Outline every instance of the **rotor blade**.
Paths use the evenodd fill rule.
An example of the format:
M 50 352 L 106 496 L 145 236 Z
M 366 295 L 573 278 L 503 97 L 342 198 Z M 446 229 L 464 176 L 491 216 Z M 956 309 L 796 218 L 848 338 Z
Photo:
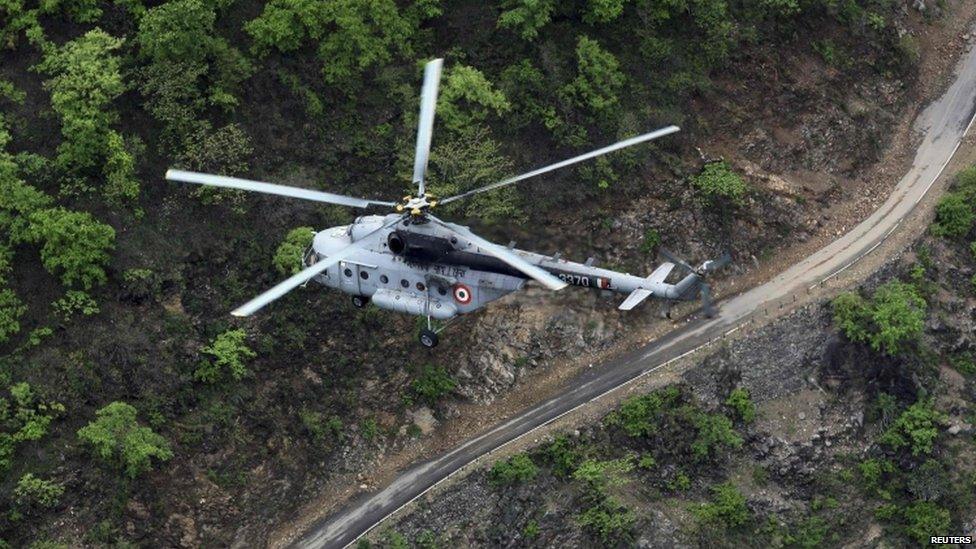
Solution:
M 265 193 L 353 207 L 365 208 L 375 205 L 396 206 L 391 202 L 371 200 L 351 197 L 319 191 L 231 177 L 179 170 L 168 169 L 165 176 L 167 180 Z
M 238 317 L 249 316 L 273 301 L 281 297 L 286 293 L 318 275 L 345 258 L 375 242 L 383 234 L 383 230 L 400 222 L 403 218 L 399 217 L 394 220 L 385 224 L 349 245 L 326 257 L 321 259 L 313 265 L 288 278 L 234 310 L 231 314 Z
M 424 72 L 424 81 L 421 94 L 420 110 L 418 124 L 413 180 L 418 186 L 418 196 L 423 197 L 425 193 L 425 180 L 430 150 L 439 83 L 441 74 L 443 59 L 434 59 L 426 64 Z
M 716 310 L 713 304 L 710 287 L 709 283 L 702 283 L 700 291 L 703 306 L 703 310 L 707 318 L 712 318 L 716 315 Z
M 695 272 L 695 270 L 692 266 L 669 251 L 664 248 L 659 248 L 659 253 L 671 262 L 677 265 L 690 272 Z
M 439 204 L 445 204 L 477 194 L 502 187 L 539 175 L 615 151 L 677 132 L 680 128 L 676 126 L 670 126 L 652 132 L 621 141 L 612 145 L 554 164 L 520 175 L 516 176 L 442 200 Z
M 490 242 L 476 235 L 466 228 L 455 224 L 444 222 L 428 214 L 428 218 L 434 222 L 456 233 L 475 244 L 484 251 L 504 262 L 552 290 L 559 290 L 567 286 L 567 283 L 554 276 L 540 267 L 530 264 L 515 253 L 506 248 Z

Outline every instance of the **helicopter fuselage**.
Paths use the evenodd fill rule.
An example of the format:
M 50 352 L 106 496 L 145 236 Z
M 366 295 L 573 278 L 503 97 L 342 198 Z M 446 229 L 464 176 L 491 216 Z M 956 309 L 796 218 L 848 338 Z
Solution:
M 404 313 L 444 320 L 474 311 L 493 301 L 522 288 L 528 279 L 525 275 L 457 235 L 421 218 L 409 218 L 387 230 L 387 234 L 374 245 L 360 250 L 313 278 L 316 282 L 352 295 L 370 299 L 375 306 Z M 664 283 L 664 278 L 674 265 L 667 263 L 654 272 L 663 276 L 643 278 L 582 263 L 511 248 L 522 259 L 547 271 L 570 285 L 629 294 L 641 288 L 654 297 L 672 300 L 693 298 L 697 293 L 697 275 L 691 274 L 677 284 Z M 391 221 L 396 214 L 389 216 L 362 216 L 350 225 L 334 227 L 317 232 L 305 257 L 305 264 L 309 266 Z

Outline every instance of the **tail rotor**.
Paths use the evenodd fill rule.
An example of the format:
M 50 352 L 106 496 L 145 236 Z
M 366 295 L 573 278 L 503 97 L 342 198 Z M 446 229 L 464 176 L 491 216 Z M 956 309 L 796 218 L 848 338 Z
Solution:
M 697 277 L 698 281 L 697 289 L 702 302 L 702 307 L 706 317 L 711 318 L 715 316 L 717 312 L 713 302 L 710 284 L 707 281 L 708 276 L 731 262 L 731 255 L 727 252 L 717 259 L 704 261 L 697 269 L 668 250 L 662 248 L 659 251 L 666 259 L 687 272 Z

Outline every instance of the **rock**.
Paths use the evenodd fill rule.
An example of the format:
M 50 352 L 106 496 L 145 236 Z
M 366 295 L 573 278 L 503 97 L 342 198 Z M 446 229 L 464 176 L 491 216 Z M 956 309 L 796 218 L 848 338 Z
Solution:
M 803 420 L 807 419 L 806 418 L 806 414 L 804 412 L 800 412 L 798 415 L 798 419 Z

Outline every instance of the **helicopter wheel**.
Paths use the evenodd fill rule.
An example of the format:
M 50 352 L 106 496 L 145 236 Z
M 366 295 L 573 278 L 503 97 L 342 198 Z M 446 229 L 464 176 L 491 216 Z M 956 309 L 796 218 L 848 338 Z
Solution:
M 433 331 L 428 329 L 424 329 L 420 331 L 419 339 L 420 343 L 425 347 L 429 348 L 433 348 L 437 346 L 439 341 L 438 335 Z
M 366 307 L 369 302 L 369 298 L 364 296 L 354 295 L 352 298 L 352 302 L 354 306 L 361 309 Z

